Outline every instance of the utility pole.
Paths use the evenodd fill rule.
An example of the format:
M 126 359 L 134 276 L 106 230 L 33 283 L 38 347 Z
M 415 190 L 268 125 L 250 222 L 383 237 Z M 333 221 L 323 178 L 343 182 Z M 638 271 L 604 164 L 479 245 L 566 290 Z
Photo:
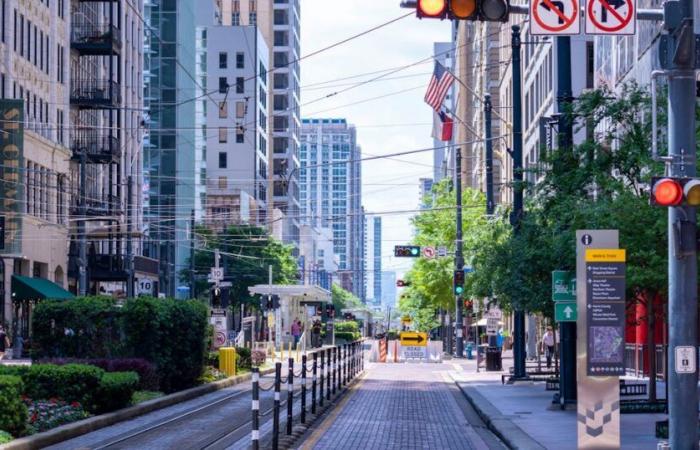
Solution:
M 679 373 L 676 369 L 676 350 L 680 347 L 688 347 L 695 355 L 697 347 L 697 261 L 696 238 L 696 208 L 685 206 L 669 207 L 668 218 L 669 305 L 669 365 L 671 369 L 669 380 L 669 429 L 670 447 L 674 449 L 698 449 L 697 389 L 698 375 L 695 365 L 691 373 Z M 695 109 L 696 105 L 696 47 L 693 19 L 693 4 L 697 0 L 678 0 L 664 4 L 664 26 L 669 35 L 662 35 L 661 45 L 667 42 L 670 53 L 662 65 L 668 78 L 668 156 L 667 166 L 672 177 L 694 177 L 696 173 Z
M 87 256 L 86 229 L 85 222 L 87 210 L 86 203 L 86 172 L 87 156 L 84 150 L 80 155 L 80 163 L 79 196 L 79 218 L 77 226 L 79 249 L 79 287 L 78 291 L 80 296 L 83 297 L 87 295 Z
M 127 282 L 127 298 L 134 298 L 134 268 L 133 245 L 132 241 L 133 233 L 133 223 L 132 216 L 133 212 L 132 207 L 132 185 L 133 179 L 130 174 L 127 178 L 127 196 L 126 207 L 127 233 L 126 248 Z
M 491 95 L 487 93 L 485 96 L 484 100 L 485 150 L 485 164 L 486 198 L 486 214 L 491 217 L 494 213 L 495 206 L 494 202 L 493 169 L 493 154 L 492 131 L 492 108 Z
M 196 288 L 195 273 L 195 211 L 194 209 L 191 210 L 190 231 L 190 294 L 193 299 L 197 298 Z
M 513 147 L 511 156 L 513 160 L 513 209 L 510 220 L 516 234 L 519 232 L 519 226 L 523 210 L 523 183 L 522 162 L 523 158 L 522 149 L 522 87 L 521 64 L 521 47 L 520 28 L 517 24 L 512 29 L 512 71 L 513 93 Z M 525 361 L 525 314 L 521 307 L 516 300 L 514 316 L 514 343 L 513 348 L 514 368 L 513 379 L 526 378 Z
M 566 112 L 570 110 L 573 97 L 571 70 L 571 44 L 569 36 L 558 36 L 556 40 L 557 50 L 557 80 L 558 88 L 557 95 L 558 123 L 558 145 L 559 151 L 573 151 L 573 123 L 571 115 Z M 562 361 L 560 374 L 561 378 L 560 387 L 560 404 L 573 403 L 577 400 L 576 366 L 576 322 L 560 322 L 560 350 Z
M 456 184 L 455 188 L 456 198 L 456 240 L 455 263 L 455 270 L 459 271 L 463 270 L 464 263 L 463 256 L 462 224 L 462 182 L 461 178 L 462 162 L 461 148 L 456 148 L 455 153 L 455 174 Z M 463 304 L 461 295 L 455 295 L 455 333 L 456 339 L 454 356 L 460 358 L 464 356 L 463 339 Z

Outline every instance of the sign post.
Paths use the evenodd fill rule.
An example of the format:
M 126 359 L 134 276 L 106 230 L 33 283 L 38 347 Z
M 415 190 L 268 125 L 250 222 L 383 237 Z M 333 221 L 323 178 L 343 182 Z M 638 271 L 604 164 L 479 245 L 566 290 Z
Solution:
M 618 230 L 576 230 L 577 263 L 576 268 L 577 288 L 576 292 L 578 311 L 585 311 L 577 319 L 577 422 L 578 448 L 584 450 L 620 448 L 620 404 L 618 376 L 609 376 L 615 369 L 603 369 L 607 367 L 619 367 L 619 356 L 624 348 L 624 340 L 611 344 L 600 341 L 605 336 L 613 338 L 619 330 L 618 311 L 619 300 L 624 301 L 624 284 L 620 285 L 619 277 L 624 274 L 624 267 L 619 267 L 621 254 L 624 262 L 624 251 L 618 252 Z M 615 343 L 620 345 L 620 353 L 615 347 Z M 621 285 L 623 294 L 617 296 Z M 610 297 L 604 293 L 612 289 Z M 588 253 L 594 248 L 597 253 Z M 622 311 L 624 319 L 624 302 Z

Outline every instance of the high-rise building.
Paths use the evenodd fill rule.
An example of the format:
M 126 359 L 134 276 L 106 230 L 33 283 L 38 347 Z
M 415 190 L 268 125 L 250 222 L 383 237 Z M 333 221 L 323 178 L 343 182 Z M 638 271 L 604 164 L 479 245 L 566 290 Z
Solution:
M 365 250 L 365 265 L 366 269 L 365 282 L 365 289 L 366 301 L 369 303 L 380 303 L 382 296 L 382 256 L 381 252 L 382 240 L 382 222 L 381 217 L 366 216 L 365 219 L 365 241 L 366 245 Z
M 144 16 L 149 25 L 145 35 L 144 51 L 147 56 L 145 68 L 145 92 L 146 126 L 149 131 L 144 147 L 144 214 L 146 243 L 144 251 L 151 257 L 160 260 L 160 291 L 170 296 L 188 297 L 187 286 L 180 286 L 179 273 L 188 267 L 187 262 L 190 252 L 190 218 L 193 211 L 199 219 L 202 209 L 206 173 L 203 166 L 203 154 L 196 154 L 195 139 L 196 102 L 190 100 L 195 96 L 197 86 L 195 60 L 196 41 L 195 36 L 195 3 L 188 0 L 155 1 L 145 0 Z
M 299 171 L 301 217 L 304 222 L 314 227 L 332 227 L 334 242 L 334 251 L 339 260 L 339 267 L 344 285 L 360 298 L 364 298 L 364 241 L 363 212 L 361 204 L 361 175 L 360 148 L 357 144 L 355 127 L 348 124 L 345 119 L 336 118 L 332 119 L 302 119 L 302 126 L 300 156 L 301 167 Z
M 390 271 L 386 271 L 381 273 L 382 293 L 381 302 L 383 306 L 394 306 L 396 303 L 397 297 L 396 276 L 396 272 Z
M 434 182 L 434 180 L 430 178 L 419 178 L 419 204 L 421 209 L 425 209 L 431 207 L 432 201 L 430 197 L 432 193 L 432 189 Z

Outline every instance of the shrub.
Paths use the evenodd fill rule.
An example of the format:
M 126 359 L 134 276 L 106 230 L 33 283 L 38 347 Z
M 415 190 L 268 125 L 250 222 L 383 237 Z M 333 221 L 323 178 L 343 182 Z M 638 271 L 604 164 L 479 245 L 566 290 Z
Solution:
M 350 332 L 355 333 L 359 332 L 359 324 L 355 321 L 342 321 L 334 324 L 334 328 L 336 332 L 336 337 L 338 332 Z
M 10 433 L 15 436 L 20 436 L 25 432 L 28 412 L 26 406 L 21 400 L 21 396 L 23 389 L 23 383 L 21 378 L 17 376 L 5 375 L 0 375 L 0 428 Z
M 136 372 L 107 372 L 102 378 L 97 393 L 97 401 L 96 412 L 101 413 L 113 411 L 123 408 L 129 405 L 140 381 Z
M 23 378 L 25 386 L 25 394 L 32 399 L 42 399 L 59 398 L 67 402 L 79 402 L 88 412 L 96 411 L 96 394 L 105 371 L 95 366 L 76 364 L 68 364 L 60 366 L 49 364 L 37 364 L 31 366 Z
M 82 364 L 87 364 L 99 367 L 107 372 L 137 372 L 139 379 L 138 390 L 148 390 L 157 391 L 159 383 L 157 371 L 154 364 L 143 358 L 119 358 L 109 359 L 105 358 L 91 359 L 65 358 L 51 358 L 42 360 L 38 362 L 60 365 L 73 363 Z
M 205 363 L 205 365 L 217 368 L 219 367 L 219 352 L 217 351 L 209 351 L 206 356 Z
M 236 363 L 238 368 L 242 368 L 249 369 L 251 368 L 251 349 L 244 347 L 236 347 L 236 356 L 237 360 Z
M 29 418 L 29 434 L 41 432 L 69 423 L 83 419 L 89 416 L 89 415 L 78 402 L 69 403 L 53 399 L 47 400 L 31 400 L 27 399 L 26 402 Z
M 5 431 L 0 430 L 0 445 L 5 444 L 9 442 L 13 439 L 13 436 L 9 433 Z
M 264 364 L 266 360 L 266 354 L 264 351 L 260 350 L 255 350 L 251 352 L 251 363 L 253 367 L 258 367 Z
M 361 337 L 360 336 L 359 332 L 353 332 L 343 331 L 341 332 L 335 332 L 335 335 L 336 341 L 340 341 L 340 340 L 348 342 L 351 342 L 359 339 Z

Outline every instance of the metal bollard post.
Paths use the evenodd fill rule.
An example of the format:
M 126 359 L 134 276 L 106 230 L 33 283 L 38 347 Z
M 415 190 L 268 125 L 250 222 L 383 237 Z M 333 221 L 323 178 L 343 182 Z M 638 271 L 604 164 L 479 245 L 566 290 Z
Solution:
M 326 398 L 330 403 L 331 395 L 331 369 L 332 371 L 331 364 L 331 350 L 330 348 L 326 350 L 327 362 L 326 379 L 327 383 L 326 390 Z
M 351 381 L 354 377 L 355 373 L 355 361 L 356 363 L 355 356 L 355 343 L 353 342 L 350 349 L 351 353 L 351 362 L 350 373 L 350 377 Z
M 313 352 L 312 375 L 312 399 L 311 410 L 312 414 L 316 414 L 316 404 L 317 398 L 316 394 L 317 386 L 317 353 Z
M 348 348 L 348 344 L 344 344 L 342 347 L 343 362 L 342 369 L 342 374 L 341 378 L 342 380 L 342 384 L 344 387 L 347 383 L 348 358 L 348 354 L 347 350 Z
M 302 356 L 302 364 L 301 387 L 301 413 L 300 420 L 303 425 L 305 423 L 306 415 L 306 395 L 307 391 L 306 386 L 306 375 L 307 357 L 304 353 Z
M 251 434 L 252 448 L 255 450 L 259 449 L 259 367 L 252 367 L 252 409 L 251 407 L 252 414 L 252 429 Z
M 337 351 L 336 351 L 338 362 L 338 367 L 336 368 L 337 376 L 337 387 L 339 393 L 341 389 L 342 369 L 342 359 L 341 346 L 337 346 Z
M 293 402 L 294 386 L 293 382 L 294 378 L 294 359 L 290 356 L 288 359 L 288 367 L 287 390 L 287 415 L 286 434 L 290 436 L 292 432 L 293 418 Z
M 273 450 L 278 450 L 279 446 L 279 427 L 280 405 L 280 395 L 281 373 L 281 362 L 276 362 L 275 365 L 274 397 L 273 410 L 273 427 L 272 446 Z
M 332 375 L 332 393 L 334 397 L 336 393 L 336 376 L 338 363 L 337 359 L 337 347 L 333 347 L 331 350 L 332 358 L 333 356 Z
M 322 349 L 320 352 L 320 376 L 319 399 L 319 406 L 323 408 L 324 402 L 324 366 L 325 368 L 324 359 L 324 353 L 325 353 Z

